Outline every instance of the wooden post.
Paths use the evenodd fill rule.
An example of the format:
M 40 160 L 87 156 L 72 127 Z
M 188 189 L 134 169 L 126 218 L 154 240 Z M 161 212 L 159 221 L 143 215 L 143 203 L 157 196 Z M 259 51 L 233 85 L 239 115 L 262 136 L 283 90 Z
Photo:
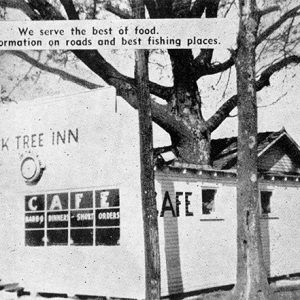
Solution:
M 151 102 L 148 84 L 149 79 L 148 72 L 148 58 L 149 54 L 148 50 L 143 49 L 139 50 L 135 50 L 135 78 L 137 82 L 137 94 L 139 121 L 140 145 L 141 179 L 141 189 L 144 231 L 145 257 L 145 267 L 146 271 L 145 278 L 146 290 L 145 292 L 147 300 L 158 300 L 160 297 L 160 265 L 159 242 L 156 198 L 154 182 L 154 170 L 153 147 L 152 117 L 151 112 Z M 143 19 L 145 14 L 143 1 L 135 1 L 135 6 L 133 9 L 136 18 Z

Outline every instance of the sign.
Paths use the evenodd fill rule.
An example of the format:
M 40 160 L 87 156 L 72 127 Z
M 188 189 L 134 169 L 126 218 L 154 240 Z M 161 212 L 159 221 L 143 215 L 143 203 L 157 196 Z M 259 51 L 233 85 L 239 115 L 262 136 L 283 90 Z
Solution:
M 120 206 L 119 189 L 107 189 L 105 190 L 87 190 L 73 192 L 65 191 L 58 193 L 51 193 L 25 196 L 25 246 L 49 246 L 70 245 L 74 246 L 113 245 L 119 245 L 120 233 Z

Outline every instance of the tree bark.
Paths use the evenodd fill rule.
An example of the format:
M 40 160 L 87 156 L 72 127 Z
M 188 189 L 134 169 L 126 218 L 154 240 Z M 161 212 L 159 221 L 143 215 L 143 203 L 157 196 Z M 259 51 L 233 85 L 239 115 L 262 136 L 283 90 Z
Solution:
M 258 181 L 257 168 L 257 108 L 256 95 L 255 72 L 255 49 L 259 19 L 255 0 L 245 0 L 240 2 L 240 25 L 238 39 L 238 52 L 236 64 L 237 73 L 238 109 L 238 165 L 237 174 L 238 178 L 237 191 L 237 280 L 233 293 L 233 299 L 254 300 L 270 299 L 270 290 L 267 279 L 267 275 L 263 260 L 260 230 L 259 207 Z
M 148 50 L 140 49 L 142 50 L 135 50 L 135 76 L 137 83 L 137 95 L 139 122 L 140 146 L 141 176 L 141 190 L 144 230 L 145 258 L 145 280 L 146 290 L 145 292 L 146 300 L 156 300 L 160 298 L 160 260 L 159 241 L 156 198 L 154 182 L 154 169 L 153 146 L 153 136 L 152 125 L 151 104 L 150 93 L 148 84 L 149 80 L 148 75 L 148 58 L 149 54 Z M 137 0 L 133 8 L 136 18 L 144 18 L 144 7 L 143 0 Z

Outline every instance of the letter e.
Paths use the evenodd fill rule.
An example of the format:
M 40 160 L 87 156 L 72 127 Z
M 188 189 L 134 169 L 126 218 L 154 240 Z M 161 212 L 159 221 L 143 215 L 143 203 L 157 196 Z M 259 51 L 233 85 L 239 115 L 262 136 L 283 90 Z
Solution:
M 82 200 L 83 196 L 83 194 L 81 193 L 77 193 L 79 194 L 75 194 L 75 207 L 76 209 L 80 208 L 80 204 Z

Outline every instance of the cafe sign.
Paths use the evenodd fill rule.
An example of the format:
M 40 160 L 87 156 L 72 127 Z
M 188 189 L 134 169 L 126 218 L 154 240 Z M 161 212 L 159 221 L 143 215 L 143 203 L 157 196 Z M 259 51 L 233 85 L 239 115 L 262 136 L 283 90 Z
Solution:
M 57 193 L 45 193 L 29 195 L 25 195 L 25 246 L 33 247 L 52 246 L 82 246 L 119 245 L 120 235 L 120 204 L 119 189 L 97 189 L 93 190 L 65 191 Z

